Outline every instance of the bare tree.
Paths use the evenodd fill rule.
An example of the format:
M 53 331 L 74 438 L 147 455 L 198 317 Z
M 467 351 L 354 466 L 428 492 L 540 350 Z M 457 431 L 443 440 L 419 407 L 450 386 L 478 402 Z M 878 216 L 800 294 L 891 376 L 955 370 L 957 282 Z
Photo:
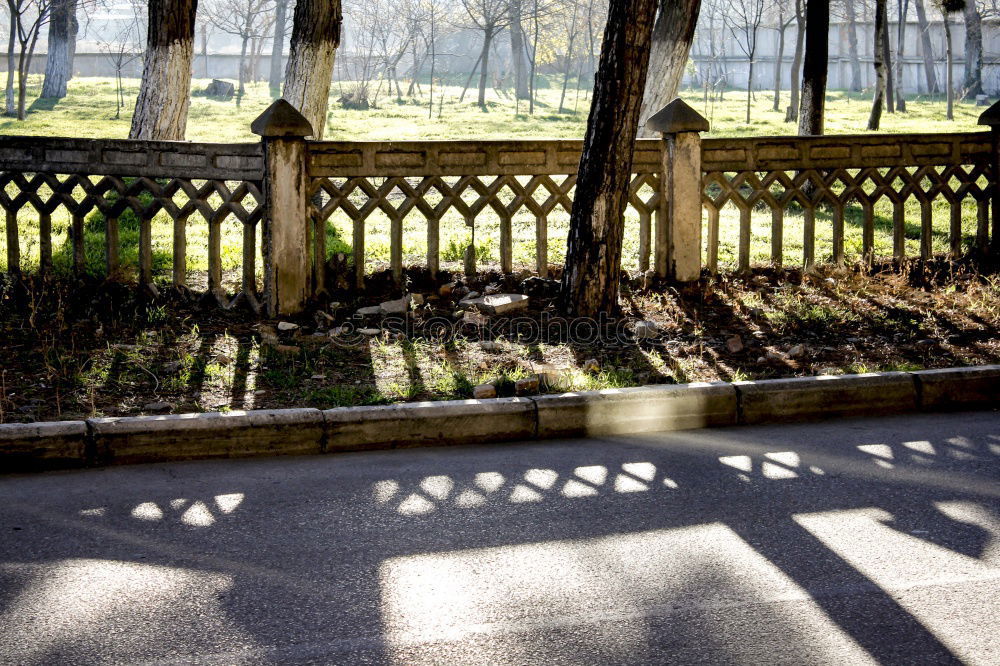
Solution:
M 950 14 L 956 12 L 964 10 L 965 0 L 936 0 L 936 4 L 942 16 L 944 30 L 946 42 L 946 97 L 947 101 L 946 114 L 946 120 L 954 120 L 953 109 L 954 105 L 953 54 Z
M 940 91 L 935 70 L 933 50 L 929 32 L 929 26 L 924 5 L 924 0 L 914 0 L 914 6 L 916 10 L 918 21 L 918 26 L 920 33 L 921 49 L 928 93 L 935 94 Z
M 212 0 L 205 5 L 205 14 L 213 25 L 221 31 L 239 38 L 241 45 L 238 75 L 237 105 L 238 107 L 245 92 L 245 84 L 250 68 L 247 60 L 248 48 L 254 40 L 262 40 L 269 32 L 275 17 L 273 0 Z M 257 55 L 251 50 L 251 56 Z
M 129 134 L 129 138 L 152 140 L 184 140 L 190 99 L 190 85 L 197 0 L 149 0 L 148 11 L 147 42 L 142 79 Z
M 523 18 L 522 6 L 524 0 L 510 0 L 508 4 L 511 53 L 515 75 L 515 95 L 518 100 L 528 99 L 530 95 L 527 68 L 525 35 L 522 22 Z
M 765 6 L 765 0 L 741 0 L 730 4 L 729 9 L 724 16 L 725 22 L 728 29 L 738 47 L 748 59 L 747 93 L 746 104 L 746 124 L 751 123 L 751 112 L 752 90 L 759 29 L 762 23 Z
M 903 63 L 906 28 L 906 22 L 909 4 L 909 0 L 897 0 L 897 13 L 898 17 L 897 26 L 896 78 L 895 76 L 896 88 L 896 110 L 900 112 L 906 112 L 906 104 L 905 97 L 903 93 Z
M 26 116 L 26 94 L 28 73 L 41 28 L 47 24 L 50 18 L 52 6 L 50 0 L 7 0 L 7 7 L 11 17 L 11 28 L 16 37 L 19 52 L 17 62 L 17 98 L 16 115 L 19 120 L 24 120 Z M 13 63 L 12 47 L 8 56 L 8 64 Z M 8 114 L 12 105 L 8 102 Z M 7 79 L 10 80 L 10 72 Z
M 774 29 L 778 35 L 778 42 L 774 67 L 774 97 L 772 110 L 776 112 L 780 111 L 780 101 L 783 61 L 785 45 L 785 32 L 795 18 L 795 11 L 789 11 L 789 0 L 773 0 L 772 7 L 775 22 Z
M 867 129 L 871 131 L 878 131 L 887 92 L 887 79 L 889 64 L 884 58 L 887 48 L 886 42 L 888 38 L 887 0 L 876 0 L 874 39 L 874 66 L 876 74 L 876 83 L 871 110 L 868 122 Z
M 485 96 L 489 65 L 490 50 L 494 39 L 500 32 L 508 26 L 510 18 L 509 5 L 510 0 L 461 0 L 462 5 L 472 25 L 483 33 L 483 42 L 479 59 L 480 75 L 479 82 L 478 103 L 481 108 L 485 108 Z
M 965 34 L 966 44 L 964 79 L 963 87 L 965 96 L 972 96 L 983 94 L 982 78 L 983 54 L 982 16 L 975 0 L 967 0 L 964 9 Z
M 283 67 L 283 57 L 285 40 L 287 36 L 287 12 L 289 0 L 275 0 L 275 17 L 273 25 L 272 42 L 272 47 L 269 64 L 269 87 L 272 98 L 276 98 L 280 95 Z
M 785 122 L 797 122 L 800 99 L 801 70 L 803 58 L 805 34 L 805 0 L 794 0 L 796 27 L 796 43 L 790 75 L 791 82 L 790 103 L 786 110 Z
M 136 60 L 142 57 L 141 31 L 144 18 L 144 4 L 137 1 L 129 2 L 132 10 L 132 16 L 111 39 L 103 40 L 98 40 L 98 47 L 105 55 L 115 69 L 116 83 L 116 108 L 115 119 L 120 118 L 121 110 L 126 106 L 123 83 L 123 73 L 125 68 Z

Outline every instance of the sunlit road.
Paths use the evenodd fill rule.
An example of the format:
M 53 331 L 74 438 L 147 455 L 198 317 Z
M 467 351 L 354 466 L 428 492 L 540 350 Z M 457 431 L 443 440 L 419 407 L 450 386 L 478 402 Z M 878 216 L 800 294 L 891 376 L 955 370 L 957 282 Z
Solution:
M 850 421 L 815 425 L 706 430 L 638 437 L 469 448 L 410 450 L 305 458 L 154 465 L 29 476 L 0 476 L 0 664 L 116 663 L 393 663 L 397 664 L 882 663 L 1000 663 L 1000 415 L 995 412 Z

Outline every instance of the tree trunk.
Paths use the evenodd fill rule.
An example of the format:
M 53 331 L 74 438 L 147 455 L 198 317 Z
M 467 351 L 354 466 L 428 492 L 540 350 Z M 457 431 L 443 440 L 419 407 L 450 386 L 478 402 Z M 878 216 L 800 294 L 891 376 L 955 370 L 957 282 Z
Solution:
M 783 20 L 783 17 L 779 17 L 778 38 L 778 47 L 774 67 L 774 97 L 772 110 L 776 112 L 780 111 L 780 100 L 783 57 L 785 45 L 785 36 L 786 26 Z
M 688 61 L 689 53 L 700 11 L 701 0 L 660 0 L 658 14 L 653 28 L 651 49 L 649 57 L 649 72 L 640 114 L 642 125 L 653 115 L 676 97 Z M 641 136 L 653 136 L 643 128 Z
M 75 41 L 74 27 L 77 0 L 56 0 L 52 5 L 49 23 L 47 58 L 41 97 L 48 98 L 64 98 L 67 91 L 67 82 L 71 75 L 71 49 L 71 41 Z
M 484 34 L 484 40 L 482 53 L 480 59 L 481 64 L 477 103 L 481 108 L 485 108 L 485 98 L 488 72 L 489 52 L 493 35 L 487 31 Z
M 935 70 L 934 60 L 932 46 L 929 31 L 929 27 L 923 2 L 923 0 L 914 0 L 914 5 L 916 10 L 921 41 L 921 49 L 923 60 L 928 94 L 935 94 L 940 92 Z
M 748 126 L 751 121 L 751 112 L 752 90 L 754 67 L 754 60 L 752 56 L 749 61 L 747 85 L 746 113 L 746 117 L 745 121 Z
M 953 71 L 953 53 L 950 20 L 948 12 L 942 9 L 943 24 L 946 41 L 946 97 L 947 99 L 946 120 L 954 120 L 953 110 L 954 98 Z
M 802 88 L 799 116 L 799 135 L 822 135 L 824 131 L 824 118 L 828 57 L 829 0 L 809 0 L 806 4 L 806 24 L 805 55 L 803 67 Z
M 283 59 L 284 37 L 286 28 L 288 0 L 278 0 L 276 4 L 274 30 L 272 40 L 272 47 L 269 65 L 269 87 L 272 98 L 280 97 L 283 67 L 282 69 Z
M 151 140 L 184 140 L 190 97 L 190 87 L 197 0 L 149 0 L 147 42 L 141 86 L 132 119 L 129 138 Z
M 899 19 L 898 23 L 897 40 L 896 75 L 895 79 L 896 87 L 896 110 L 903 113 L 907 112 L 905 98 L 903 92 L 903 80 L 904 74 L 903 61 L 906 30 L 906 19 L 908 12 L 909 0 L 898 0 L 897 6 Z
M 791 88 L 790 93 L 790 104 L 786 112 L 785 122 L 796 122 L 798 118 L 798 112 L 800 100 L 800 72 L 802 65 L 805 31 L 805 18 L 802 4 L 804 0 L 796 0 L 795 8 L 796 14 L 796 43 L 790 75 Z
M 27 51 L 25 51 L 23 41 L 19 61 L 18 84 L 18 97 L 17 118 L 22 121 L 26 119 L 26 91 L 28 74 L 40 31 L 36 28 L 33 32 Z
M 562 86 L 558 111 L 560 114 L 564 112 L 564 107 L 572 63 L 573 48 L 577 31 L 577 8 L 575 4 L 574 5 L 572 20 L 566 56 L 566 64 L 564 70 L 564 78 Z
M 982 80 L 983 54 L 982 23 L 978 8 L 973 0 L 967 0 L 964 11 L 964 15 L 966 31 L 966 48 L 964 78 L 963 87 L 967 96 L 975 96 L 983 93 Z
M 15 53 L 17 26 L 17 16 L 13 10 L 9 9 L 10 13 L 9 34 L 7 57 L 7 75 L 5 93 L 5 115 L 10 116 L 14 116 L 16 112 L 14 98 L 14 82 L 16 62 Z
M 522 16 L 522 0 L 511 0 L 508 7 L 509 27 L 511 46 L 511 53 L 514 67 L 515 77 L 516 99 L 520 100 L 529 99 L 530 93 L 529 88 L 523 29 L 521 20 Z
M 247 48 L 249 36 L 242 36 L 241 49 L 238 70 L 237 107 L 238 109 L 241 105 L 241 100 L 245 93 L 245 81 L 247 70 Z
M 867 127 L 868 131 L 878 131 L 885 98 L 887 85 L 886 75 L 887 65 L 884 58 L 887 34 L 887 17 L 886 0 L 876 0 L 873 56 L 876 75 L 876 83 L 871 110 Z
M 851 68 L 851 79 L 850 90 L 854 92 L 858 92 L 862 90 L 861 75 L 861 68 L 858 50 L 857 28 L 855 7 L 854 0 L 845 0 L 845 7 L 848 25 L 848 51 Z
M 561 305 L 569 316 L 595 317 L 600 313 L 617 313 L 625 210 L 632 173 L 633 154 L 650 54 L 650 45 L 657 0 L 611 0 L 580 165 L 571 217 L 565 268 L 562 278 Z
M 332 78 L 336 51 L 340 44 L 342 17 L 340 0 L 297 0 L 293 17 L 293 27 L 283 93 L 284 98 L 301 112 L 311 122 L 314 132 L 313 137 L 318 140 L 323 138 L 326 123 L 330 86 Z
M 892 71 L 892 66 L 890 42 L 887 11 L 887 0 L 882 0 L 883 4 L 883 12 L 885 12 L 883 33 L 882 49 L 883 51 L 882 56 L 884 68 L 885 82 L 885 96 L 886 110 L 890 113 L 894 113 L 894 98 L 895 92 Z

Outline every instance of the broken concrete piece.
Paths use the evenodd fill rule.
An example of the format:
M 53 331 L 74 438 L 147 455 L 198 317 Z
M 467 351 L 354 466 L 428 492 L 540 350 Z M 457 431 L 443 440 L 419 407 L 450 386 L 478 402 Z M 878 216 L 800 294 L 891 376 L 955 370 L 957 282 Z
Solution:
M 527 308 L 529 301 L 529 297 L 521 294 L 495 294 L 474 298 L 466 298 L 458 304 L 463 307 L 475 307 L 484 313 L 498 315 L 518 311 Z

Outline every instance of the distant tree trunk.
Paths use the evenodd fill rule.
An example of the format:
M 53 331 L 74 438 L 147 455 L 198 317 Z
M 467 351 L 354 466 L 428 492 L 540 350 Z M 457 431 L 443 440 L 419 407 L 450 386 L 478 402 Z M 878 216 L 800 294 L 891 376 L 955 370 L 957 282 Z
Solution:
M 776 112 L 780 111 L 780 100 L 782 73 L 783 56 L 785 47 L 785 33 L 787 26 L 784 21 L 784 17 L 779 15 L 778 24 L 778 44 L 774 67 L 774 96 L 772 110 Z
M 129 137 L 133 139 L 160 140 L 184 140 L 190 97 L 190 87 L 197 0 L 149 0 L 147 42 L 141 86 L 133 115 Z
M 887 64 L 884 58 L 887 36 L 887 15 L 886 0 L 876 0 L 873 55 L 876 75 L 876 83 L 871 110 L 867 127 L 868 131 L 878 131 L 887 89 Z
M 829 0 L 807 0 L 806 5 L 806 27 L 805 54 L 802 81 L 802 91 L 799 115 L 799 135 L 822 135 L 824 131 L 824 119 L 828 58 Z
M 646 83 L 640 114 L 642 124 L 676 97 L 688 61 L 689 53 L 700 11 L 701 0 L 659 0 L 659 11 L 652 32 L 648 79 Z M 643 129 L 642 136 L 651 136 Z
M 607 21 L 578 175 L 575 198 L 572 209 L 565 267 L 562 279 L 561 304 L 567 315 L 581 317 L 596 317 L 600 312 L 611 313 L 618 311 L 618 303 L 625 210 L 632 173 L 633 154 L 649 60 L 651 39 L 657 0 L 610 0 Z
M 280 96 L 282 73 L 284 38 L 286 29 L 288 0 L 278 0 L 276 4 L 274 28 L 269 66 L 269 86 L 271 97 L 276 98 Z
M 247 54 L 249 35 L 244 35 L 241 39 L 241 49 L 238 70 L 237 107 L 240 107 L 242 98 L 245 93 L 245 81 L 248 68 L 247 65 Z
M 55 0 L 52 5 L 49 23 L 47 57 L 41 97 L 48 98 L 64 98 L 67 91 L 67 83 L 71 76 L 71 53 L 76 49 L 71 45 L 75 40 L 74 26 L 77 0 Z
M 855 0 L 845 0 L 845 7 L 848 25 L 848 47 L 851 70 L 851 79 L 850 90 L 854 92 L 858 92 L 862 90 L 861 75 L 861 68 L 858 47 L 857 28 L 855 6 Z
M 511 53 L 514 67 L 515 79 L 516 99 L 520 100 L 529 99 L 530 96 L 522 20 L 522 0 L 510 0 L 508 7 L 509 27 L 511 46 Z
M 953 55 L 951 29 L 949 14 L 943 7 L 942 12 L 943 23 L 946 41 L 946 97 L 947 99 L 946 120 L 954 120 L 953 110 L 954 98 L 953 71 Z
M 569 79 L 572 65 L 573 48 L 577 32 L 577 7 L 574 3 L 569 39 L 566 56 L 566 61 L 558 111 L 560 114 L 564 112 L 564 108 Z
M 22 121 L 26 119 L 26 93 L 28 73 L 30 70 L 30 64 L 36 47 L 39 31 L 35 29 L 27 51 L 25 51 L 22 44 L 22 50 L 19 55 L 18 68 L 18 95 L 17 118 Z
M 481 64 L 477 103 L 481 108 L 485 108 L 485 98 L 487 82 L 489 57 L 489 51 L 493 36 L 491 32 L 485 31 L 484 36 L 483 47 L 480 59 Z
M 289 57 L 286 69 L 283 97 L 300 111 L 313 126 L 315 139 L 322 139 L 325 129 L 330 89 L 336 52 L 340 44 L 342 17 L 340 0 L 297 0 L 294 11 Z
M 897 38 L 896 75 L 895 79 L 896 87 L 896 110 L 903 113 L 907 112 L 905 98 L 903 92 L 903 79 L 904 75 L 903 62 L 906 28 L 906 20 L 908 12 L 909 0 L 897 0 L 897 7 L 899 19 L 898 23 Z
M 16 115 L 14 92 L 14 85 L 16 61 L 15 52 L 17 25 L 17 17 L 14 11 L 10 10 L 9 36 L 7 54 L 7 75 L 5 93 L 5 115 L 12 116 Z
M 886 109 L 889 113 L 894 113 L 895 96 L 895 92 L 892 68 L 891 52 L 887 11 L 888 0 L 883 0 L 885 5 L 882 11 L 886 12 L 884 32 L 884 36 L 882 44 L 883 51 L 882 56 L 884 68 L 886 84 L 886 93 L 885 97 Z
M 982 23 L 979 11 L 974 0 L 967 0 L 964 10 L 964 15 L 966 31 L 966 46 L 964 80 L 963 87 L 967 96 L 974 96 L 983 94 L 982 79 L 983 55 Z
M 800 100 L 800 80 L 804 47 L 805 29 L 805 18 L 803 4 L 804 0 L 795 0 L 796 22 L 796 43 L 790 75 L 791 88 L 790 93 L 790 103 L 786 111 L 785 122 L 796 122 L 798 118 L 798 112 Z
M 755 63 L 754 58 L 752 54 L 749 60 L 747 84 L 746 113 L 745 121 L 748 126 L 751 121 L 751 110 L 752 88 L 754 73 L 754 67 Z
M 935 94 L 940 92 L 935 70 L 933 51 L 929 31 L 929 27 L 923 2 L 923 0 L 914 0 L 914 5 L 916 10 L 918 21 L 918 27 L 920 31 L 921 47 L 928 93 Z

